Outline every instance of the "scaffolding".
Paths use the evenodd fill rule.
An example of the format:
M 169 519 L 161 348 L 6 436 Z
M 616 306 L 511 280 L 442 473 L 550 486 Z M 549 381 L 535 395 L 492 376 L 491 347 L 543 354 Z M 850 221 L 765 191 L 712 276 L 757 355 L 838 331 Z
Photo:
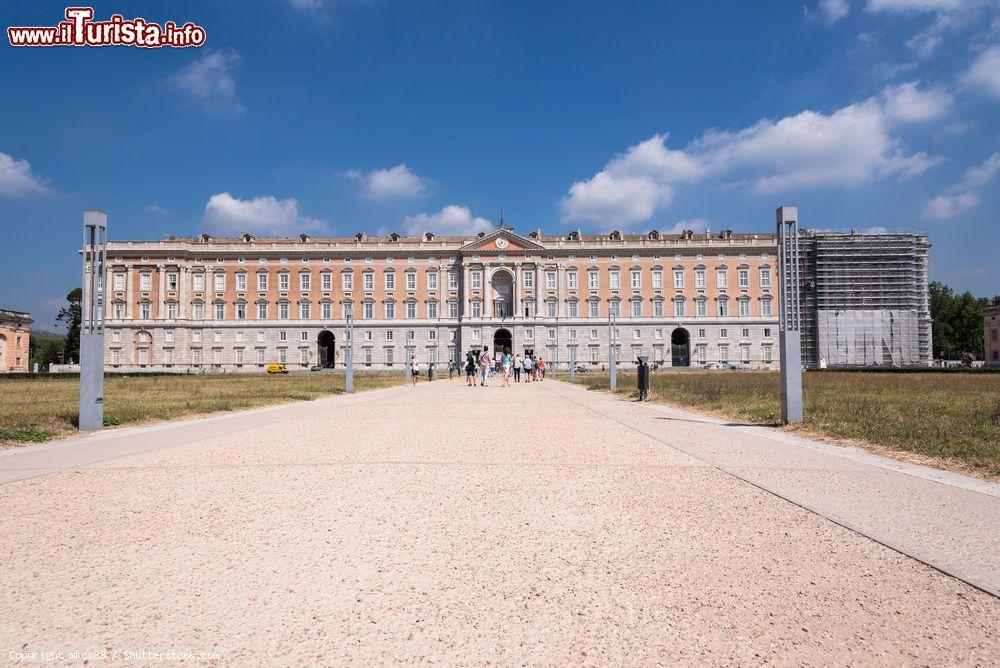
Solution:
M 802 236 L 803 344 L 803 363 L 814 368 L 823 360 L 832 366 L 877 365 L 906 366 L 928 364 L 931 359 L 931 322 L 929 308 L 927 265 L 929 245 L 924 235 L 907 233 L 893 234 L 849 234 L 826 232 L 803 232 Z

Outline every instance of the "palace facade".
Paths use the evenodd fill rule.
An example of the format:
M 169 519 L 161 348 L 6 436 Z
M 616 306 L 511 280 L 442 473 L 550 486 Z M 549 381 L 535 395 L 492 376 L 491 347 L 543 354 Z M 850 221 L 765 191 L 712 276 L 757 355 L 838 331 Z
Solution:
M 661 365 L 688 366 L 732 365 L 765 368 L 778 366 L 775 235 L 722 233 L 630 234 L 546 236 L 536 232 L 521 237 L 507 226 L 475 237 L 403 236 L 276 239 L 199 237 L 108 243 L 106 363 L 109 370 L 179 370 L 258 371 L 271 362 L 297 367 L 343 367 L 348 340 L 347 315 L 353 314 L 354 360 L 357 369 L 399 369 L 410 356 L 438 365 L 485 346 L 533 354 L 564 369 L 570 362 L 597 367 L 610 361 L 609 313 L 616 318 L 618 360 L 630 365 L 640 354 Z
M 15 373 L 28 372 L 30 367 L 30 327 L 32 320 L 28 313 L 16 311 L 0 309 L 0 373 Z

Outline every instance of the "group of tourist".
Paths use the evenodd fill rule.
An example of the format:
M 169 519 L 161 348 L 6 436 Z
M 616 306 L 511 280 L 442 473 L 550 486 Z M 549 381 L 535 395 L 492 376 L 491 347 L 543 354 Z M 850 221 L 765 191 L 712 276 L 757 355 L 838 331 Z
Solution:
M 488 386 L 491 376 L 499 374 L 501 378 L 501 387 L 509 387 L 513 376 L 514 382 L 524 382 L 543 381 L 547 367 L 543 358 L 530 355 L 512 354 L 510 348 L 505 348 L 501 351 L 490 352 L 489 347 L 485 345 L 481 351 L 470 351 L 466 354 L 464 368 L 467 385 L 471 387 L 480 386 Z M 461 376 L 462 365 L 453 361 L 449 366 L 449 377 L 456 375 Z
M 480 351 L 470 350 L 465 357 L 464 368 L 467 385 L 471 387 L 480 386 L 488 386 L 490 378 L 498 373 L 502 378 L 501 387 L 509 387 L 512 376 L 515 382 L 526 382 L 535 382 L 545 380 L 546 364 L 543 358 L 532 355 L 512 354 L 508 347 L 501 352 L 491 353 L 487 345 Z M 409 362 L 412 384 L 416 384 L 421 373 L 421 363 L 412 355 Z M 461 376 L 463 364 L 451 360 L 448 364 L 449 379 Z

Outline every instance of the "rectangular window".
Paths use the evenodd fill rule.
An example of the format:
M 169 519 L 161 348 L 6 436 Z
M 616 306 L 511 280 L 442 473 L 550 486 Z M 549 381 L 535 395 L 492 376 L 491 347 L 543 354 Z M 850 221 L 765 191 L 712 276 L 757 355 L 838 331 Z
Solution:
M 247 278 L 246 274 L 241 272 L 236 274 L 236 289 L 241 292 L 246 291 L 247 287 Z
M 449 271 L 448 276 L 448 290 L 457 290 L 459 283 L 459 275 L 457 271 Z
M 620 302 L 616 300 L 609 303 L 610 314 L 616 317 L 620 317 Z
M 287 340 L 287 331 L 283 330 L 282 330 L 278 332 L 278 338 L 279 342 L 286 342 Z
M 482 304 L 479 300 L 474 300 L 471 305 L 472 311 L 472 318 L 480 318 L 482 313 Z
M 599 317 L 599 302 L 596 300 L 592 300 L 588 302 L 588 314 L 590 318 Z
M 265 349 L 256 349 L 256 362 L 260 365 L 264 364 L 265 360 Z
M 406 303 L 406 319 L 416 319 L 416 303 L 412 301 Z
M 578 289 L 578 273 L 575 269 L 567 273 L 568 283 L 568 289 Z
M 770 338 L 771 336 L 771 328 L 764 328 L 763 331 L 763 337 L 766 338 Z
M 554 301 L 546 301 L 546 316 L 550 318 L 556 317 L 557 303 Z
M 222 349 L 213 349 L 213 364 L 217 365 L 221 365 L 222 361 Z
M 224 320 L 225 316 L 225 303 L 215 303 L 215 320 Z
M 309 350 L 305 348 L 300 349 L 300 364 L 304 366 L 308 364 L 309 360 Z
M 533 340 L 534 338 L 534 330 L 532 329 L 527 329 L 529 330 L 525 330 L 525 339 L 528 340 Z
M 309 319 L 311 316 L 311 304 L 308 302 L 302 302 L 300 305 L 300 319 Z
M 300 331 L 300 341 L 304 342 L 309 340 L 308 333 L 309 332 L 304 331 Z
M 353 273 L 349 272 L 342 273 L 342 290 L 349 291 L 353 290 Z
M 388 366 L 394 363 L 394 348 L 385 348 L 385 361 Z
M 407 342 L 411 342 L 415 340 L 415 331 L 413 330 L 406 330 L 405 337 Z
M 746 317 L 750 315 L 749 300 L 745 299 L 741 299 L 739 302 L 739 315 L 742 317 Z
M 385 340 L 388 341 L 393 341 L 394 339 L 394 331 L 388 329 L 385 333 Z
M 636 290 L 641 288 L 641 271 L 637 270 L 631 270 L 631 288 Z
M 684 271 L 681 269 L 677 269 L 673 271 L 674 283 L 674 289 L 680 289 L 684 288 Z
M 164 363 L 167 365 L 172 365 L 174 360 L 174 348 L 168 348 L 164 350 Z
M 741 361 L 745 363 L 750 361 L 750 347 L 745 345 L 740 347 L 741 357 Z
M 546 271 L 546 290 L 556 290 L 556 271 Z
M 147 272 L 140 273 L 140 291 L 151 291 L 151 274 Z
M 473 289 L 480 289 L 482 286 L 482 274 L 479 270 L 475 270 L 471 272 L 471 285 Z
M 636 300 L 631 302 L 631 317 L 636 318 L 641 317 L 642 313 L 642 303 Z
M 327 271 L 321 273 L 321 290 L 327 292 L 332 291 L 332 273 Z
M 257 287 L 258 291 L 262 292 L 267 291 L 268 287 L 268 275 L 265 273 L 257 273 Z
M 609 272 L 609 285 L 610 289 L 620 289 L 620 272 L 617 270 L 613 270 Z
M 195 273 L 192 278 L 193 291 L 200 292 L 204 290 L 204 283 L 205 277 L 203 273 Z
M 406 273 L 405 277 L 406 285 L 406 290 L 411 291 L 416 290 L 416 273 L 411 271 Z
M 438 291 L 438 273 L 432 270 L 427 273 L 427 289 L 430 291 Z
M 707 305 L 706 300 L 702 299 L 698 299 L 696 302 L 696 316 L 702 317 L 707 315 Z
M 244 332 L 242 331 L 236 331 L 235 334 L 235 340 L 238 342 L 242 343 L 244 340 Z
M 124 304 L 120 302 L 115 302 L 113 305 L 113 318 L 120 319 L 124 317 Z
M 371 272 L 365 272 L 363 275 L 363 290 L 370 291 L 374 290 L 374 274 Z
M 726 328 L 722 328 L 721 330 L 720 328 L 720 338 L 728 338 L 728 331 Z
M 235 306 L 235 315 L 236 319 L 242 320 L 246 319 L 246 304 L 242 302 L 238 302 Z
M 430 330 L 426 333 L 428 334 L 428 339 L 432 341 L 436 341 L 437 339 L 437 331 L 435 330 Z
M 772 346 L 767 345 L 762 347 L 763 362 L 768 364 L 772 362 Z
M 279 274 L 279 291 L 289 291 L 289 275 L 286 271 Z
M 722 345 L 719 349 L 719 356 L 720 362 L 727 363 L 729 358 L 728 351 L 728 346 Z
M 221 343 L 223 340 L 223 335 L 222 331 L 217 330 L 213 332 L 213 342 L 217 343 Z
M 674 301 L 674 317 L 683 317 L 685 309 L 685 302 L 679 299 Z
M 244 349 L 240 348 L 234 349 L 235 359 L 235 363 L 238 365 L 242 365 L 244 361 Z
M 363 305 L 363 319 L 374 319 L 374 303 L 370 302 L 365 302 Z
M 167 313 L 166 314 L 168 319 L 177 319 L 178 306 L 176 302 L 171 302 L 166 305 L 167 309 Z
M 332 319 L 332 302 L 321 302 L 321 319 L 328 320 Z
M 590 339 L 593 340 L 597 340 L 598 338 L 598 330 L 596 329 L 590 329 Z
M 119 291 L 125 289 L 125 273 L 114 273 L 114 289 Z
M 449 318 L 459 318 L 459 303 L 456 301 L 449 301 Z
M 576 341 L 577 339 L 577 330 L 575 329 L 569 329 L 568 332 L 568 339 L 571 341 Z
M 697 330 L 697 337 L 700 339 L 704 339 L 706 336 L 706 330 L 702 328 Z
M 639 329 L 633 329 L 632 331 L 633 339 L 641 339 L 641 330 Z
M 662 270 L 653 270 L 651 275 L 652 281 L 652 287 L 655 289 L 662 289 L 663 285 L 663 274 Z
M 225 290 L 225 274 L 222 272 L 218 272 L 214 274 L 214 291 L 220 292 Z
M 395 290 L 395 272 L 388 272 L 384 274 L 384 281 L 386 291 Z
M 718 316 L 723 317 L 728 317 L 728 299 L 719 299 L 717 303 Z
M 285 320 L 289 318 L 289 306 L 288 302 L 280 302 L 279 305 L 279 319 Z
M 763 288 L 770 288 L 771 284 L 771 276 L 769 268 L 760 268 L 760 286 Z
M 195 303 L 193 306 L 193 318 L 196 320 L 202 320 L 204 317 L 204 305 L 200 303 Z
M 176 291 L 178 288 L 178 277 L 177 273 L 172 272 L 167 274 L 166 279 L 167 286 L 167 290 L 172 291 Z
M 749 269 L 745 268 L 738 268 L 738 284 L 741 289 L 749 288 Z
M 257 342 L 266 342 L 266 331 L 260 329 L 257 333 L 257 339 L 256 337 Z
M 112 364 L 117 365 L 121 363 L 121 349 L 113 349 L 112 352 Z
M 663 299 L 658 299 L 653 302 L 653 313 L 654 317 L 663 317 L 664 313 L 663 308 Z
M 716 273 L 717 275 L 717 288 L 727 288 L 728 284 L 728 278 L 727 273 L 725 269 L 718 269 Z
M 741 334 L 742 338 L 749 338 L 750 336 L 750 332 L 749 328 L 741 328 Z
M 431 319 L 438 319 L 438 303 L 435 301 L 430 301 L 427 305 L 427 317 Z
M 257 320 L 263 320 L 267 319 L 267 303 L 258 303 L 257 306 Z
M 311 274 L 307 272 L 303 272 L 299 274 L 300 278 L 300 291 L 307 291 L 311 290 Z
M 597 269 L 588 270 L 588 288 L 593 290 L 599 289 L 599 275 Z
M 573 300 L 568 303 L 568 311 L 569 317 L 573 318 L 578 317 L 578 302 L 575 300 Z
M 772 315 L 771 303 L 772 303 L 771 299 L 767 298 L 761 299 L 761 316 L 767 317 Z
M 556 329 L 551 329 L 551 328 L 547 330 L 549 340 L 552 341 L 556 340 Z
M 385 303 L 385 319 L 391 320 L 395 318 L 395 302 L 390 302 Z
M 695 272 L 695 277 L 696 283 L 695 287 L 699 289 L 705 289 L 706 285 L 705 269 L 696 269 Z
M 164 330 L 163 334 L 165 343 L 174 343 L 174 330 Z
M 278 352 L 278 359 L 279 363 L 287 363 L 287 349 L 281 348 Z

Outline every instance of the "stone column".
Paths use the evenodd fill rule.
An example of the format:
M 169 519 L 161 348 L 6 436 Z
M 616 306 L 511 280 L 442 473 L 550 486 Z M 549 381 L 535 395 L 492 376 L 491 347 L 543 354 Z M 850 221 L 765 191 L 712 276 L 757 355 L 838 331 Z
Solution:
M 447 267 L 443 264 L 438 267 L 438 320 L 440 321 L 444 316 L 445 311 L 448 307 L 446 282 L 448 278 Z
M 485 262 L 482 264 L 483 298 L 484 305 L 483 308 L 483 316 L 487 319 L 492 318 L 492 298 L 489 273 L 490 265 Z
M 188 265 L 178 266 L 179 295 L 178 318 L 182 320 L 187 319 L 188 309 L 188 291 L 189 269 Z
M 125 318 L 129 320 L 133 319 L 133 269 L 132 265 L 125 265 L 126 269 L 125 290 L 125 299 L 126 303 L 125 310 Z
M 541 262 L 535 262 L 535 318 L 537 319 L 542 310 L 543 294 L 542 282 L 543 278 L 542 273 L 542 266 Z
M 471 270 L 468 262 L 463 260 L 462 265 L 461 299 L 462 305 L 462 314 L 463 318 L 468 318 L 471 314 Z
M 165 269 L 164 265 L 157 265 L 158 281 L 158 297 L 156 319 L 162 321 L 165 317 L 165 305 L 164 301 L 165 283 Z

